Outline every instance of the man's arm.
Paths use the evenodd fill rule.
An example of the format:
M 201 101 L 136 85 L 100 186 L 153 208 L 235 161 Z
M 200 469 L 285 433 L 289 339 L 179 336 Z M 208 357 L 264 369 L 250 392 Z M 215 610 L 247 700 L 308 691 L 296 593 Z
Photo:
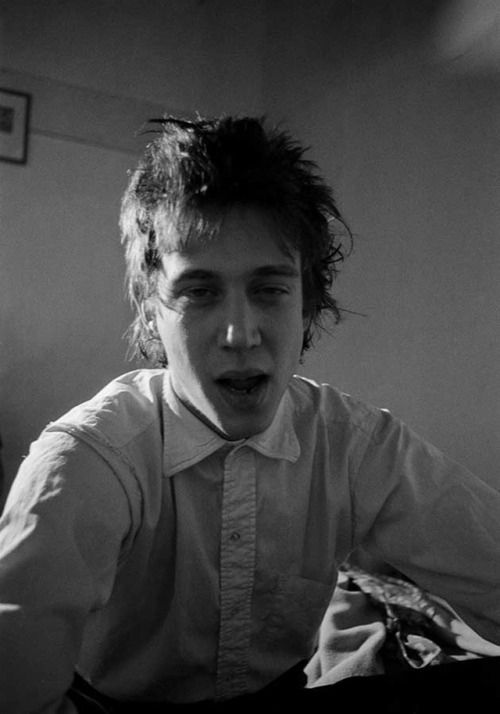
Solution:
M 105 604 L 111 592 L 122 542 L 129 528 L 129 514 L 126 496 L 109 466 L 91 448 L 65 433 L 45 434 L 32 448 L 12 486 L 0 524 L 0 710 L 4 714 L 70 712 L 73 705 L 63 697 L 71 685 L 88 614 Z
M 358 537 L 368 552 L 389 563 L 426 589 L 448 601 L 478 634 L 500 645 L 500 492 L 455 463 L 388 414 L 384 414 L 377 429 L 373 435 L 353 484 L 353 489 Z

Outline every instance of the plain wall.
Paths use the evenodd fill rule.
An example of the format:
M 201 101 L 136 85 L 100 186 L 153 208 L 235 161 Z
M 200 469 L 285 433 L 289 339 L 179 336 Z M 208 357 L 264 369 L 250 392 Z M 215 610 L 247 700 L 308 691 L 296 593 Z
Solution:
M 344 265 L 334 288 L 341 305 L 364 316 L 345 313 L 345 321 L 319 340 L 316 350 L 307 357 L 302 371 L 393 412 L 451 456 L 500 488 L 500 27 L 499 8 L 490 2 L 479 2 L 329 1 L 278 0 L 269 4 L 265 104 L 276 119 L 285 119 L 312 149 L 311 153 L 333 184 L 338 202 L 354 235 L 354 250 Z
M 4 65 L 9 68 L 117 96 L 158 103 L 173 111 L 198 111 L 209 114 L 227 111 L 260 111 L 261 104 L 264 4 L 262 0 L 120 0 L 18 0 L 12 3 L 2 3 L 4 38 Z

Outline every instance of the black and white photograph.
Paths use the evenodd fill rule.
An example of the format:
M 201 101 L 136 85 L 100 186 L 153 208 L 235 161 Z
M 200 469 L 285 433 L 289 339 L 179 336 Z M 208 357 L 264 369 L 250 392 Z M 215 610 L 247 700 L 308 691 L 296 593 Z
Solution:
M 259 711 L 352 714 L 489 714 L 500 711 L 500 1 L 491 0 L 0 0 L 0 714 L 236 714 Z

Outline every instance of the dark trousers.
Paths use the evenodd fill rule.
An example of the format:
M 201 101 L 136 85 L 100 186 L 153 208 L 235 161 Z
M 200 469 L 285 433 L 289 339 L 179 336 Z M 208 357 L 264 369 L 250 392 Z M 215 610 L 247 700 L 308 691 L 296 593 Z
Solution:
M 302 670 L 305 663 L 301 663 L 259 692 L 224 702 L 203 702 L 192 704 L 117 702 L 99 694 L 77 677 L 69 694 L 81 714 L 198 714 L 234 714 L 251 711 L 264 714 L 269 711 L 284 712 L 291 710 L 313 714 L 394 714 L 476 714 L 500 712 L 500 657 L 490 657 L 427 667 L 420 670 L 408 670 L 399 673 L 366 677 L 352 677 L 328 686 L 304 689 L 305 677 Z

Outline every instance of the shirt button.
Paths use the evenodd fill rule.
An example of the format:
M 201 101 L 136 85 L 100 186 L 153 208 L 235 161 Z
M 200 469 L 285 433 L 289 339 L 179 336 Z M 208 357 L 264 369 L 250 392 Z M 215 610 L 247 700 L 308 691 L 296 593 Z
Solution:
M 230 540 L 233 541 L 237 541 L 241 538 L 240 533 L 235 531 L 230 536 Z

